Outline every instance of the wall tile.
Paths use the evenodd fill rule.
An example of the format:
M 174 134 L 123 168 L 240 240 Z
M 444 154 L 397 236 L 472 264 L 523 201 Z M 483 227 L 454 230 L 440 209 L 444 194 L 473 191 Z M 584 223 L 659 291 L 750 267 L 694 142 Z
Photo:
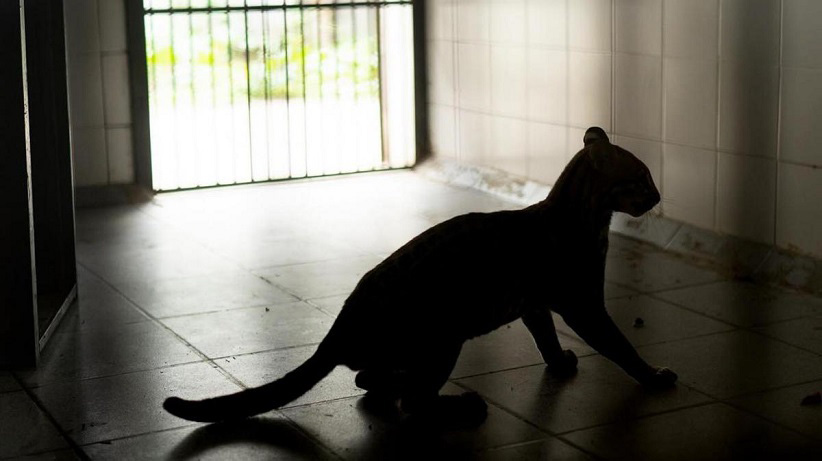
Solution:
M 784 0 L 783 23 L 782 27 L 783 39 L 783 65 L 788 66 L 822 68 L 822 22 L 822 2 L 815 0 Z
M 717 61 L 666 58 L 664 62 L 665 88 L 665 140 L 700 147 L 714 148 L 716 142 L 717 106 Z
M 781 158 L 792 161 L 817 166 L 822 166 L 822 151 L 816 146 L 822 146 L 822 130 L 820 130 L 818 121 L 822 119 L 822 70 L 784 67 L 783 71 L 782 84 L 782 113 L 780 142 L 781 146 Z
M 111 184 L 129 184 L 135 181 L 132 136 L 132 132 L 130 127 L 122 128 L 110 128 L 106 129 L 106 142 L 108 153 L 108 168 L 109 180 Z
M 765 243 L 773 243 L 774 226 L 776 166 L 775 160 L 734 154 L 719 153 L 717 176 L 717 230 L 752 240 Z
M 615 126 L 618 133 L 632 135 L 637 135 L 654 139 L 661 139 L 662 113 L 662 97 L 661 90 L 662 68 L 662 61 L 661 57 L 618 54 L 616 58 L 615 87 Z
M 98 53 L 82 53 L 68 56 L 67 64 L 68 70 L 69 88 L 70 120 L 72 127 L 86 127 L 93 126 L 102 127 L 104 122 L 101 60 Z
M 615 7 L 616 50 L 620 52 L 659 55 L 662 50 L 662 0 L 616 0 Z
M 438 156 L 442 156 L 450 158 L 457 158 L 457 153 L 456 138 L 457 134 L 456 123 L 456 112 L 454 107 L 431 104 L 429 107 L 429 127 L 430 137 L 433 153 Z
M 86 128 L 72 128 L 72 140 L 75 186 L 86 186 L 103 185 L 108 183 L 108 164 L 106 148 L 105 129 L 101 127 L 90 127 Z
M 465 162 L 493 166 L 488 163 L 491 156 L 491 116 L 484 114 L 471 111 L 458 110 L 459 150 L 459 160 Z
M 569 46 L 571 50 L 611 52 L 612 28 L 612 0 L 572 0 L 568 2 L 569 14 Z
M 708 229 L 714 229 L 714 212 L 716 152 L 691 147 L 666 144 L 663 147 L 663 212 L 666 216 Z
M 494 114 L 523 118 L 527 117 L 527 104 L 526 97 L 527 93 L 526 62 L 527 50 L 523 47 L 491 46 L 491 107 Z
M 64 18 L 67 53 L 70 55 L 81 53 L 100 52 L 100 41 L 98 25 L 97 0 L 71 0 L 69 3 L 67 0 L 64 10 L 65 18 Z
M 662 177 L 662 143 L 658 141 L 653 141 L 626 136 L 621 135 L 613 136 L 612 142 L 629 151 L 641 160 L 649 169 L 651 173 L 653 181 L 659 190 L 663 191 Z
M 610 132 L 611 122 L 611 56 L 607 54 L 583 53 L 571 52 L 569 62 L 569 123 L 578 127 L 599 126 Z
M 105 115 L 105 120 L 107 124 L 126 124 L 131 123 L 130 92 L 127 57 L 124 52 L 112 55 L 103 55 L 102 60 L 103 84 Z
M 490 33 L 491 41 L 496 44 L 513 44 L 522 45 L 527 42 L 526 0 L 491 0 L 490 21 Z
M 528 168 L 527 175 L 530 179 L 547 184 L 554 184 L 559 175 L 565 167 L 569 159 L 567 145 L 567 127 L 535 122 L 528 122 Z
M 492 143 L 490 160 L 490 165 L 517 176 L 525 177 L 527 173 L 528 151 L 528 122 L 511 118 L 494 116 L 491 121 L 492 127 Z
M 765 67 L 739 61 L 721 61 L 720 66 L 721 85 L 720 89 L 719 146 L 721 150 L 770 157 L 776 156 L 777 121 L 779 90 L 779 70 L 777 66 Z
M 429 88 L 428 97 L 431 102 L 449 105 L 455 105 L 454 58 L 454 45 L 452 41 L 434 40 L 428 42 L 428 57 L 427 76 Z
M 454 24 L 455 8 L 453 0 L 427 0 L 425 4 L 426 16 L 426 38 L 429 40 L 452 40 L 454 37 Z
M 584 147 L 583 139 L 587 127 L 585 128 L 568 127 L 567 132 L 567 157 L 569 161 Z M 613 137 L 610 134 L 609 132 L 609 137 Z
M 776 243 L 781 247 L 804 253 L 809 253 L 817 257 L 822 257 L 822 209 L 819 205 L 819 199 L 822 195 L 822 170 L 809 167 L 782 163 L 779 167 L 779 181 L 777 207 L 776 234 Z
M 567 118 L 568 82 L 567 77 L 568 57 L 567 52 L 532 48 L 528 52 L 527 75 L 528 79 L 527 88 L 527 99 L 528 117 L 533 120 L 558 124 L 567 124 Z
M 101 51 L 119 51 L 123 52 L 127 51 L 126 36 L 126 26 L 124 0 L 98 0 L 98 11 L 100 31 L 100 47 Z
M 751 64 L 766 66 L 776 66 L 779 62 L 780 18 L 780 0 L 721 0 L 721 23 L 720 54 L 723 59 L 739 60 Z
M 458 44 L 457 50 L 458 74 L 458 103 L 460 107 L 478 110 L 487 112 L 490 108 L 490 47 L 486 45 L 468 44 Z
M 718 0 L 665 0 L 663 21 L 664 45 L 664 56 L 687 58 L 716 58 L 718 54 Z
M 485 0 L 458 0 L 456 4 L 457 24 L 457 39 L 461 41 L 488 41 L 490 32 L 490 9 L 489 2 Z
M 564 50 L 567 45 L 567 0 L 528 0 L 527 7 L 527 18 L 528 40 L 530 44 L 545 47 Z

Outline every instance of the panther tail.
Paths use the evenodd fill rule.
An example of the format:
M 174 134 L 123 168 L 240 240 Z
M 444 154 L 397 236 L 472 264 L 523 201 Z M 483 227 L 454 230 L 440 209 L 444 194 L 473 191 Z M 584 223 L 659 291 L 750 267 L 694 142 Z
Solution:
M 247 389 L 233 394 L 197 401 L 173 397 L 167 398 L 163 404 L 164 409 L 174 415 L 187 420 L 202 422 L 214 422 L 241 419 L 278 408 L 296 399 L 309 390 L 334 369 L 338 362 L 321 349 L 295 369 L 276 381 L 254 388 Z

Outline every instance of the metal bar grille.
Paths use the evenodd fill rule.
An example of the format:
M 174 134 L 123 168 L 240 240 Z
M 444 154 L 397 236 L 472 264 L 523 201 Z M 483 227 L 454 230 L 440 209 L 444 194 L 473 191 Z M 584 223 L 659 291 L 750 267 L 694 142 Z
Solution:
M 326 175 L 410 166 L 414 163 L 412 1 L 252 0 L 144 0 L 152 153 L 153 184 L 159 191 Z

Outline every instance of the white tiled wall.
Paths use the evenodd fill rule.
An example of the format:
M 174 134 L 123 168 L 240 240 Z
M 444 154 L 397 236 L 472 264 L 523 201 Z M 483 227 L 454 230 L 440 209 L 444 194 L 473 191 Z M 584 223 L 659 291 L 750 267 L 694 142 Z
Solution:
M 822 257 L 822 91 L 822 0 L 428 0 L 428 50 L 447 48 L 453 55 L 446 64 L 448 52 L 439 52 L 429 62 L 431 130 L 434 154 L 495 167 L 541 182 L 552 184 L 572 154 L 580 148 L 582 134 L 589 125 L 601 125 L 618 143 L 637 154 L 648 165 L 664 197 L 663 211 L 668 217 L 717 231 Z M 451 85 L 436 81 L 451 78 Z
M 70 111 L 76 186 L 92 186 L 134 183 L 134 164 L 132 150 L 131 117 L 126 38 L 124 0 L 64 0 L 66 42 L 68 62 Z

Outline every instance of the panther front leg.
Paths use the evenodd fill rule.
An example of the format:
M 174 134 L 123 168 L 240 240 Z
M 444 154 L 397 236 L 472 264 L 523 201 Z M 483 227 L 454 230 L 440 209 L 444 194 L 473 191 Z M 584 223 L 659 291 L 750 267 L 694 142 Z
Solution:
M 563 378 L 573 376 L 577 371 L 578 359 L 572 350 L 563 350 L 557 336 L 555 325 L 550 310 L 546 309 L 534 309 L 524 314 L 522 318 L 525 325 L 531 334 L 547 366 L 550 373 L 556 377 Z
M 603 306 L 591 308 L 584 310 L 575 310 L 564 313 L 563 318 L 570 327 L 584 340 L 601 354 L 614 362 L 645 387 L 653 389 L 661 389 L 673 386 L 678 377 L 673 371 L 663 367 L 654 367 L 645 362 L 615 324 Z

